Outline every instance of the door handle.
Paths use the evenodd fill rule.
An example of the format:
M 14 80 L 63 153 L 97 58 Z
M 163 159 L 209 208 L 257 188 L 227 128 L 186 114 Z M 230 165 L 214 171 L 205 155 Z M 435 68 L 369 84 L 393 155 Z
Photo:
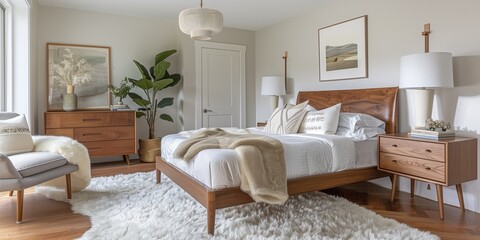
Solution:
M 203 113 L 212 112 L 212 110 L 207 109 L 203 109 Z

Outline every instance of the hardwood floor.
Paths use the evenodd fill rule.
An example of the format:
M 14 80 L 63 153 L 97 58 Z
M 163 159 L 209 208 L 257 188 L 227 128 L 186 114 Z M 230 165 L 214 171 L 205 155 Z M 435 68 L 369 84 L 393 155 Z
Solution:
M 440 220 L 436 202 L 416 196 L 413 200 L 408 193 L 398 192 L 394 205 L 390 203 L 390 190 L 369 183 L 358 183 L 324 191 L 330 194 L 341 196 L 378 213 L 385 217 L 395 219 L 410 226 L 434 233 L 444 239 L 480 239 L 480 214 L 469 211 L 463 213 L 456 207 L 445 205 L 445 220 Z M 7 192 L 0 192 L 0 239 L 73 239 L 79 237 L 91 227 L 89 218 L 72 212 L 69 204 L 48 199 L 42 195 L 34 193 L 32 189 L 28 189 L 25 194 L 24 211 L 24 222 L 20 224 L 15 224 L 16 196 L 9 197 Z M 92 168 L 93 176 L 111 175 L 139 171 L 151 171 L 155 167 L 148 164 L 141 164 L 137 163 L 127 167 L 126 163 L 97 165 Z

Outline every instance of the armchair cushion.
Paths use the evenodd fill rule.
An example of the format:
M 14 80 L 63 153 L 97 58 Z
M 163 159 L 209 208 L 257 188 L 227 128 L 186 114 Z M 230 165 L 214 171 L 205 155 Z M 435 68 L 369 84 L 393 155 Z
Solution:
M 4 120 L 0 120 L 0 152 L 6 155 L 9 155 L 18 153 L 29 152 L 33 150 L 34 146 L 31 134 L 30 135 L 29 127 L 27 123 L 24 115 L 19 115 L 9 119 Z
M 9 158 L 5 155 L 1 153 L 0 154 L 0 180 L 7 179 L 21 179 L 22 177 L 15 168 L 13 164 L 11 162 Z
M 60 167 L 65 165 L 69 162 L 60 155 L 56 153 L 48 152 L 30 152 L 28 153 L 24 153 L 12 155 L 8 157 L 21 176 L 25 178 L 43 172 L 51 170 L 55 168 Z

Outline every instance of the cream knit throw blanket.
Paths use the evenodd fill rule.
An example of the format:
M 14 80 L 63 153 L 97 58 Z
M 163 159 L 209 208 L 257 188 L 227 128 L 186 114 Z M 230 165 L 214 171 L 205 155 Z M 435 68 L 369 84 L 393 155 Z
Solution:
M 241 184 L 240 188 L 258 202 L 264 202 L 272 204 L 282 204 L 288 199 L 286 171 L 283 146 L 280 141 L 266 136 L 251 134 L 233 134 L 218 128 L 200 130 L 179 145 L 174 152 L 175 158 L 182 158 L 186 161 L 190 161 L 197 153 L 205 149 L 223 148 L 224 149 L 235 149 L 240 157 Z

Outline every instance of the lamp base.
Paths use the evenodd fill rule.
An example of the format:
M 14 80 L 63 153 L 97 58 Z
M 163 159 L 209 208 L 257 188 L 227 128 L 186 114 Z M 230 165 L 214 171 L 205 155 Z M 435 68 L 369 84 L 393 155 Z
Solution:
M 278 104 L 279 96 L 273 95 L 270 96 L 271 111 L 273 112 L 278 106 Z
M 432 89 L 407 89 L 409 90 L 406 90 L 411 92 L 413 97 L 413 103 L 415 115 L 415 128 L 423 128 L 425 127 L 425 123 L 427 119 L 431 118 L 432 110 L 433 106 L 434 90 Z

